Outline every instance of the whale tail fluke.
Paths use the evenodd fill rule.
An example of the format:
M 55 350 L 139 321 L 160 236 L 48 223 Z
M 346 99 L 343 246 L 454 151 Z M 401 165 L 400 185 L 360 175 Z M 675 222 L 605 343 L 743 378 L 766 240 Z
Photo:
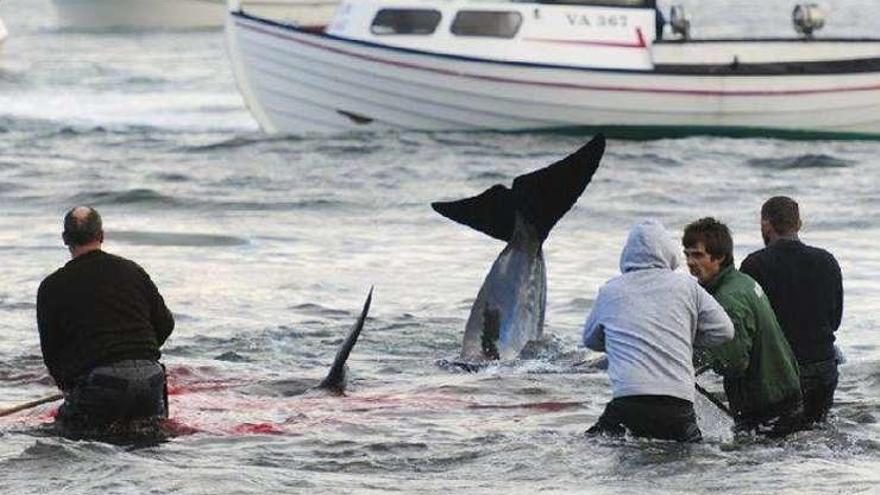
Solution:
M 547 167 L 519 176 L 514 180 L 512 190 L 500 184 L 493 186 L 479 195 L 457 201 L 432 203 L 432 208 L 443 216 L 462 224 L 467 225 L 492 237 L 509 242 L 513 234 L 517 211 L 533 225 L 542 241 L 547 237 L 555 224 L 572 207 L 589 183 L 599 164 L 605 150 L 605 138 L 600 133 L 589 142 L 567 157 Z
M 502 185 L 494 185 L 479 195 L 461 200 L 448 202 L 435 202 L 431 205 L 433 209 L 442 215 L 459 223 L 469 226 L 494 238 L 509 242 L 514 228 L 515 214 L 514 200 L 511 190 Z
M 361 313 L 357 321 L 351 329 L 348 336 L 339 349 L 330 370 L 324 380 L 319 384 L 317 388 L 340 394 L 344 392 L 346 384 L 346 362 L 363 328 L 372 300 L 373 287 L 371 287 L 366 299 Z

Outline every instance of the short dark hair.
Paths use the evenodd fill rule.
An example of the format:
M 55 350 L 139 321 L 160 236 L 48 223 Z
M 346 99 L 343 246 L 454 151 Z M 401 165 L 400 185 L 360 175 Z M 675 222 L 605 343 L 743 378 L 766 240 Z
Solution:
M 776 196 L 767 200 L 763 205 L 761 211 L 761 218 L 768 221 L 775 231 L 781 235 L 788 235 L 796 233 L 800 228 L 801 222 L 798 203 L 790 197 L 784 196 Z
M 702 242 L 708 254 L 714 258 L 723 258 L 722 267 L 732 266 L 734 262 L 733 253 L 733 242 L 732 237 L 728 228 L 725 224 L 711 217 L 705 217 L 693 222 L 686 226 L 683 234 L 682 241 L 683 246 L 687 248 L 691 248 Z
M 64 229 L 62 236 L 65 244 L 69 246 L 77 246 L 84 245 L 99 239 L 102 232 L 102 220 L 100 214 L 92 207 L 75 207 L 68 211 L 64 218 Z M 81 213 L 77 214 L 83 208 L 88 210 L 84 217 Z

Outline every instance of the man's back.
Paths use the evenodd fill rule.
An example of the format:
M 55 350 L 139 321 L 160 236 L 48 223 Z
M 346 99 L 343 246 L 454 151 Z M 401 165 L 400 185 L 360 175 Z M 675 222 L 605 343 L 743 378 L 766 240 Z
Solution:
M 741 263 L 741 271 L 749 275 L 759 283 L 767 295 L 782 328 L 799 363 L 803 364 L 829 360 L 834 357 L 834 333 L 840 325 L 843 306 L 842 280 L 839 265 L 833 256 L 825 250 L 805 245 L 798 240 L 780 239 L 761 250 L 751 254 Z
M 38 292 L 37 309 L 43 355 L 50 372 L 62 388 L 70 386 L 72 381 L 86 371 L 96 366 L 126 359 L 158 360 L 160 347 L 173 329 L 173 319 L 157 289 L 146 273 L 134 262 L 98 250 L 75 258 L 44 280 Z
M 609 375 L 613 383 L 615 396 L 654 393 L 692 400 L 694 389 L 692 359 L 694 342 L 707 346 L 717 345 L 725 340 L 723 327 L 730 324 L 722 310 L 694 280 L 687 276 L 667 269 L 647 269 L 625 273 L 609 281 L 601 290 L 593 313 L 604 328 L 605 349 L 609 356 Z

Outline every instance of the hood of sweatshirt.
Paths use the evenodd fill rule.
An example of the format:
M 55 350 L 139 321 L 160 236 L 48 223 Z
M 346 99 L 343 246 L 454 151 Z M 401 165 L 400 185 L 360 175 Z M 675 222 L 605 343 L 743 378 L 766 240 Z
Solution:
M 679 265 L 677 245 L 661 222 L 651 219 L 640 221 L 631 229 L 620 259 L 620 266 L 621 272 L 626 273 L 631 271 L 656 268 L 675 270 Z

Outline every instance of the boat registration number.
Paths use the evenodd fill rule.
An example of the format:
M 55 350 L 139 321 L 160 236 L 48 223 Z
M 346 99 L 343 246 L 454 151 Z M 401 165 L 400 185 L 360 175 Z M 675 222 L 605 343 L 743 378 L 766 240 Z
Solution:
M 628 16 L 619 14 L 611 15 L 599 15 L 579 14 L 569 13 L 565 16 L 570 26 L 600 27 L 626 27 L 628 24 Z

